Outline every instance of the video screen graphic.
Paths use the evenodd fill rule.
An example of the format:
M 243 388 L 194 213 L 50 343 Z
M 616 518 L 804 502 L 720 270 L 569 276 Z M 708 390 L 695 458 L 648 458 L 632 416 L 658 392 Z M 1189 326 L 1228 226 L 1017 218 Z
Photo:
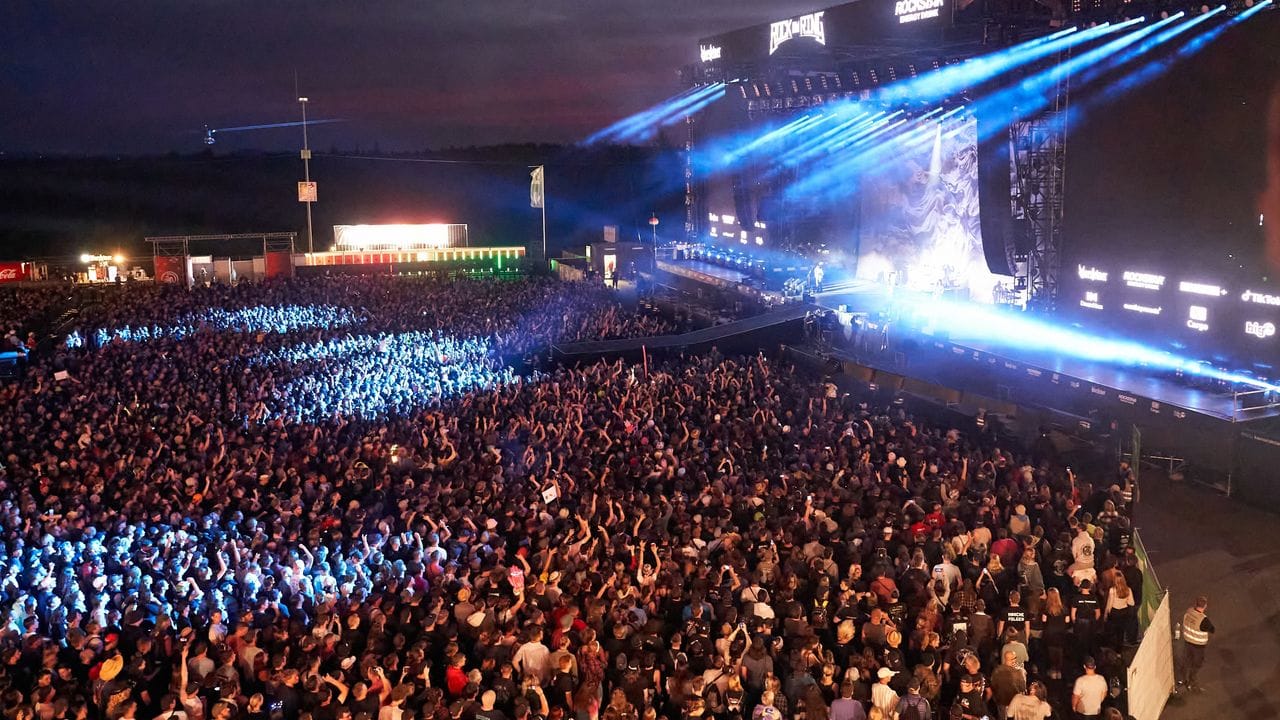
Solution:
M 832 157 L 793 166 L 762 161 L 714 175 L 708 185 L 708 242 L 738 249 L 792 250 L 860 280 L 930 292 L 951 291 L 976 302 L 993 303 L 1001 279 L 988 271 L 983 251 L 979 206 L 977 125 L 973 118 L 958 116 L 920 121 L 878 151 L 879 162 L 860 163 Z M 788 158 L 785 149 L 774 157 Z
M 1083 325 L 1183 353 L 1257 369 L 1272 377 L 1278 350 L 1275 328 L 1280 327 L 1280 39 L 1280 12 L 1268 12 L 1227 30 L 1197 53 L 1180 58 L 1167 51 L 1149 60 L 1168 67 L 1148 83 L 1128 88 L 1123 75 L 1097 87 L 1073 88 L 1068 151 L 1063 263 L 1058 308 Z
M 863 221 L 856 274 L 865 279 L 884 280 L 891 271 L 906 286 L 919 290 L 963 289 L 970 300 L 991 303 L 997 278 L 988 271 L 983 252 L 979 209 L 977 123 L 969 118 L 956 127 L 947 129 L 937 122 L 934 141 L 897 157 L 894 161 L 864 175 L 859 199 Z

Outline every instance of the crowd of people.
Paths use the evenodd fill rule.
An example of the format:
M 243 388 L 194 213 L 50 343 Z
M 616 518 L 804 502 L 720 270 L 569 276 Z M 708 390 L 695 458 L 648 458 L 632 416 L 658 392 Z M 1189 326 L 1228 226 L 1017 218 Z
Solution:
M 17 352 L 25 355 L 37 346 L 37 333 L 43 324 L 49 321 L 48 315 L 59 308 L 69 292 L 66 286 L 44 286 L 16 287 L 0 287 L 0 353 Z
M 557 342 L 669 332 L 661 321 L 629 317 L 598 290 L 540 280 L 453 283 L 348 278 L 200 290 L 130 289 L 87 313 L 83 336 L 102 339 L 35 360 L 25 380 L 0 387 L 0 709 L 8 720 L 444 720 L 701 718 L 771 720 L 1094 717 L 1114 710 L 1119 648 L 1136 641 L 1142 577 L 1128 544 L 1128 474 L 1087 478 L 992 441 L 873 404 L 773 358 L 707 355 L 517 371 L 506 359 Z

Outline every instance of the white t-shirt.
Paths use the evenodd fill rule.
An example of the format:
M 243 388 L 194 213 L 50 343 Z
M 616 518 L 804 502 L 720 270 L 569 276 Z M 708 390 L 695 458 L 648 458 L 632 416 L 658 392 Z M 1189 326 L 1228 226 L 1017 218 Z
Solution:
M 1008 708 L 1008 717 L 1012 720 L 1044 720 L 1052 715 L 1052 707 L 1047 703 L 1030 694 L 1018 694 L 1011 702 Z
M 1081 676 L 1076 680 L 1072 695 L 1080 697 L 1078 713 L 1089 716 L 1100 715 L 1103 702 L 1109 691 L 1108 683 L 1103 676 L 1096 674 L 1090 675 L 1086 674 Z
M 962 577 L 961 572 L 958 567 L 951 563 L 938 563 L 932 570 L 933 577 L 943 579 L 948 589 L 956 587 L 960 582 Z
M 525 673 L 530 673 L 538 677 L 542 684 L 546 684 L 549 680 L 552 673 L 550 662 L 550 650 L 542 643 L 527 642 L 518 648 L 512 660 L 513 666 Z

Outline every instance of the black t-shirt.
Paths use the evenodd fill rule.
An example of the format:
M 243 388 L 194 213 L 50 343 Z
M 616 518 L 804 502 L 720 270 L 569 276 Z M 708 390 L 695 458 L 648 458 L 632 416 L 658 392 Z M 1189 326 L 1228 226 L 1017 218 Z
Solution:
M 952 705 L 950 717 L 954 720 L 960 720 L 967 717 L 982 717 L 988 715 L 988 708 L 981 689 L 965 694 L 959 694 Z
M 1075 620 L 1078 622 L 1083 621 L 1092 621 L 1096 619 L 1099 606 L 1096 596 L 1090 594 L 1086 595 L 1082 594 L 1075 597 L 1072 601 L 1072 605 L 1076 612 Z
M 1017 628 L 1021 631 L 1028 618 L 1026 611 L 1020 607 L 1010 607 L 1002 610 L 1001 618 L 1007 626 L 1011 625 Z
M 507 708 L 519 692 L 513 680 L 499 676 L 491 682 L 490 687 L 495 693 L 497 705 Z
M 380 710 L 380 701 L 379 697 L 369 692 L 362 700 L 351 699 L 348 704 L 353 716 L 357 716 L 361 713 L 367 713 L 373 718 L 377 718 Z
M 566 696 L 571 697 L 576 688 L 576 683 L 571 673 L 557 671 L 553 680 L 553 695 L 550 699 L 552 705 L 560 705 L 568 708 L 571 701 Z

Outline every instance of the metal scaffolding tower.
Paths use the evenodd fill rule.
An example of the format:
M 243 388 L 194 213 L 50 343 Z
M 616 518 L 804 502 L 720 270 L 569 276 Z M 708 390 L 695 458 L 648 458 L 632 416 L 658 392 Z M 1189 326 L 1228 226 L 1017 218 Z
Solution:
M 1011 193 L 1013 216 L 1023 237 L 1016 243 L 1020 250 L 1015 256 L 1020 272 L 1020 278 L 1029 290 L 1029 306 L 1041 310 L 1053 310 L 1057 300 L 1064 210 L 1066 143 L 1068 120 L 1070 77 L 1063 71 L 1050 92 L 1049 104 L 1035 116 L 1015 122 L 1010 129 L 1012 146 L 1013 178 Z M 1054 59 L 1059 69 L 1070 59 L 1068 53 L 1061 53 Z
M 684 226 L 686 242 L 697 242 L 699 237 L 699 225 L 700 215 L 698 199 L 695 188 L 693 161 L 694 147 L 694 116 L 690 114 L 685 116 L 686 135 L 684 145 L 684 187 L 685 221 Z

